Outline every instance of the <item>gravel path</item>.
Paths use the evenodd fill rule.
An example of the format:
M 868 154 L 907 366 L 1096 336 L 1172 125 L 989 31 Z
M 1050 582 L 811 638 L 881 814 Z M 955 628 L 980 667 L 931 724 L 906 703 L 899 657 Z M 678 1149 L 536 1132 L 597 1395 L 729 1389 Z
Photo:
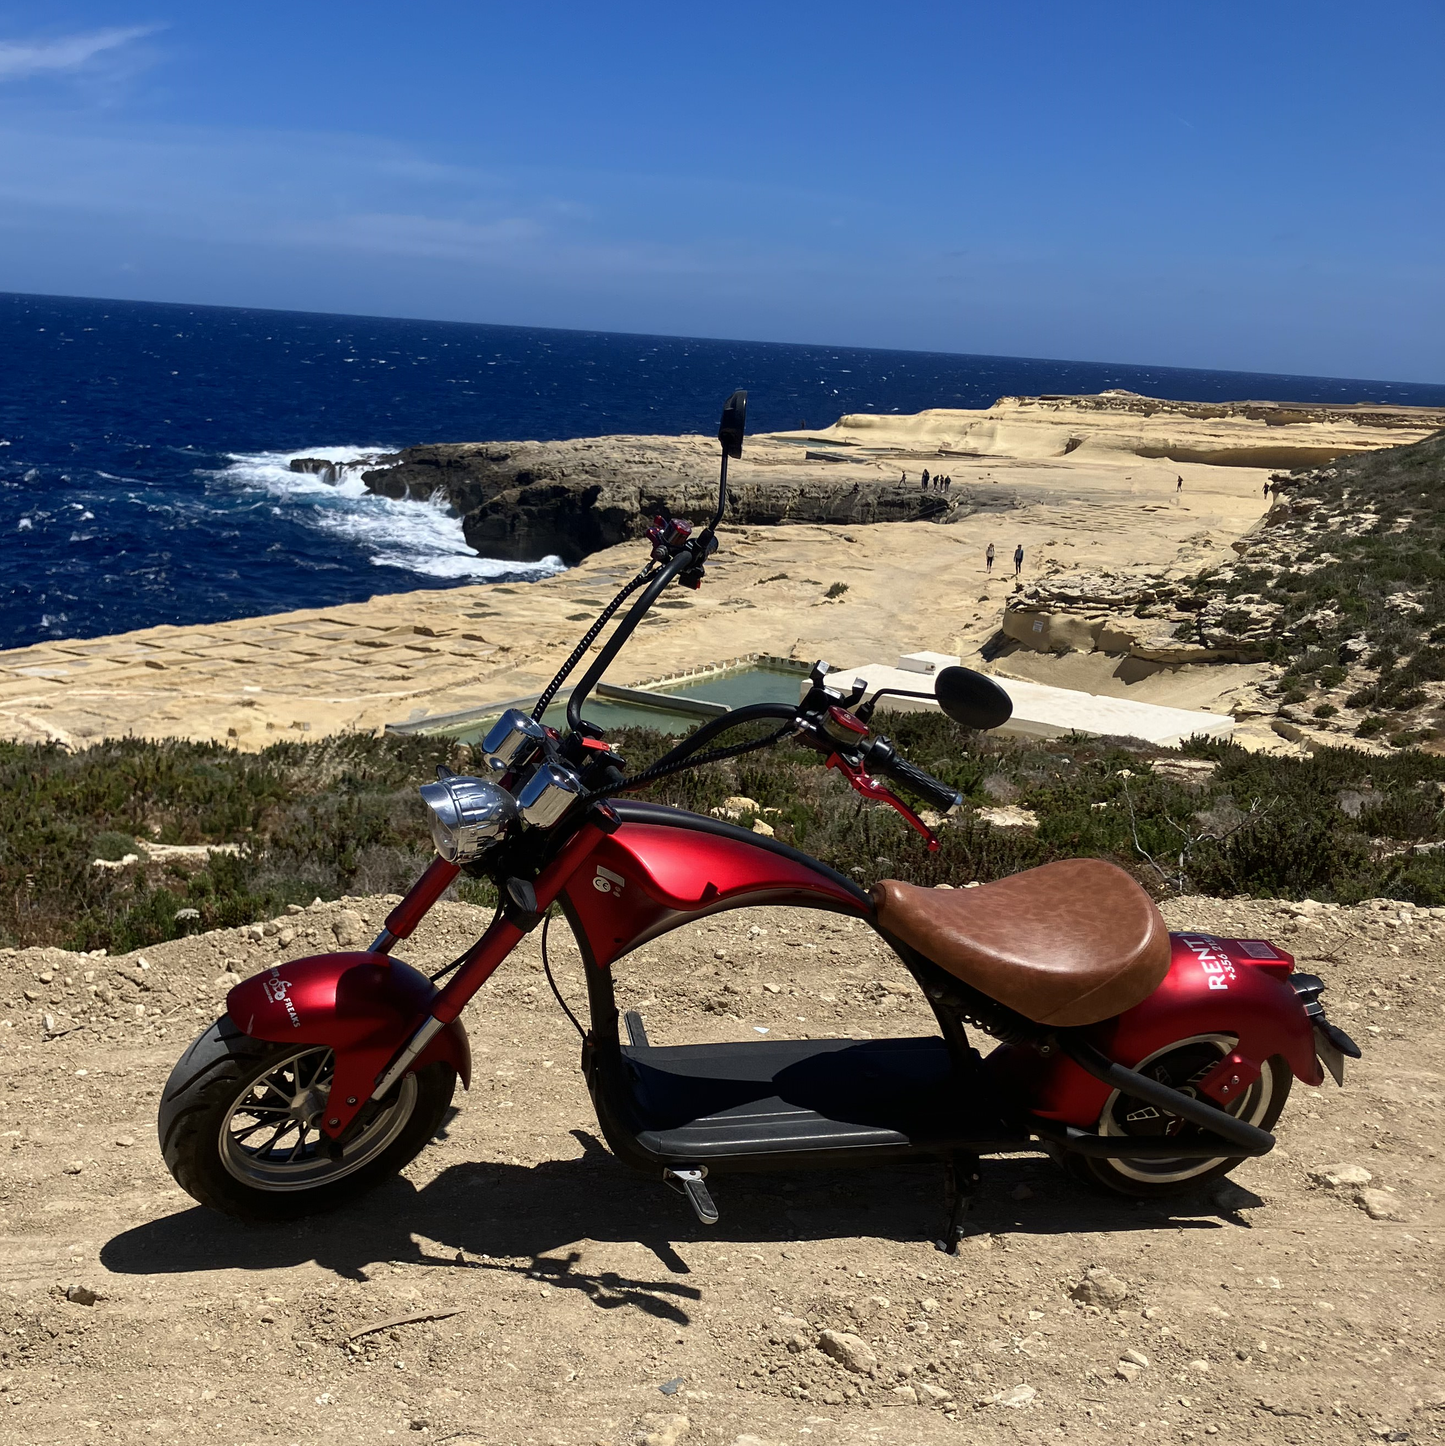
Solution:
M 1140 1205 L 1086 1192 L 1040 1156 L 988 1161 L 974 1232 L 956 1259 L 932 1250 L 941 1220 L 940 1170 L 925 1166 L 860 1174 L 732 1177 L 716 1181 L 721 1224 L 704 1231 L 676 1195 L 617 1164 L 601 1145 L 577 1066 L 577 1040 L 549 997 L 534 953 L 516 957 L 468 1012 L 477 1076 L 443 1134 L 401 1178 L 332 1217 L 276 1228 L 243 1227 L 194 1206 L 169 1180 L 154 1142 L 156 1095 L 182 1045 L 214 1016 L 232 975 L 369 934 L 389 906 L 376 898 L 317 907 L 262 928 L 218 932 L 111 959 L 38 949 L 0 954 L 0 1434 L 13 1443 L 418 1441 L 727 1446 L 790 1442 L 1353 1442 L 1445 1440 L 1440 1368 L 1445 1174 L 1440 1159 L 1444 919 L 1394 907 L 1331 910 L 1195 899 L 1169 905 L 1170 924 L 1276 939 L 1328 982 L 1330 1012 L 1367 1050 L 1343 1091 L 1296 1086 L 1274 1152 L 1203 1195 Z M 930 1024 L 904 977 L 863 930 L 829 917 L 776 910 L 710 922 L 649 946 L 620 973 L 625 1004 L 642 1008 L 653 1040 L 923 1032 Z M 407 951 L 418 966 L 437 968 L 485 924 L 480 910 L 444 904 Z M 578 974 L 568 949 L 559 972 L 575 998 Z

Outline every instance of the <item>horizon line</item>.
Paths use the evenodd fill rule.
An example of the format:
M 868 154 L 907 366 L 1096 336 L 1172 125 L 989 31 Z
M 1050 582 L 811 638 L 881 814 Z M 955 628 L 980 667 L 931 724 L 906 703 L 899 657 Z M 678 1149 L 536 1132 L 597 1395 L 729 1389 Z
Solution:
M 712 337 L 681 333 L 612 330 L 596 327 L 568 327 L 473 321 L 383 313 L 307 310 L 290 307 L 239 306 L 221 303 L 162 301 L 65 293 L 36 293 L 0 290 L 0 299 L 83 301 L 114 305 L 155 306 L 186 310 L 211 310 L 266 313 L 276 315 L 333 318 L 357 321 L 390 321 L 518 332 L 552 332 L 580 336 L 609 336 L 680 342 L 699 342 L 814 350 L 830 350 L 1014 362 L 1028 362 L 1054 366 L 1076 365 L 1127 368 L 1131 370 L 1287 379 L 1445 390 L 1445 381 L 1413 381 L 1303 373 L 1286 373 L 1235 368 L 1197 367 L 1125 361 L 1031 356 L 1003 353 L 978 353 L 827 342 L 774 341 L 740 337 Z M 1241 398 L 1237 400 L 1269 400 L 1265 398 Z

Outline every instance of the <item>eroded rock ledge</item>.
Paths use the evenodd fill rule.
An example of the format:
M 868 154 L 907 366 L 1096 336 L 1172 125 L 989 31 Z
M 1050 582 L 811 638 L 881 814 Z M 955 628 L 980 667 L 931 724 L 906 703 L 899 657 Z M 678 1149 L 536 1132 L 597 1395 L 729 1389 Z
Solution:
M 442 444 L 407 448 L 390 464 L 363 473 L 367 489 L 388 497 L 432 500 L 440 496 L 462 517 L 465 540 L 483 556 L 512 561 L 535 561 L 554 553 L 570 565 L 604 548 L 641 537 L 656 514 L 664 510 L 699 523 L 709 519 L 716 504 L 717 443 L 705 437 L 610 437 L 564 441 Z M 947 494 L 880 479 L 875 467 L 858 468 L 858 475 L 818 477 L 798 447 L 759 440 L 749 444 L 744 464 L 734 469 L 728 521 L 737 524 L 800 522 L 849 524 L 952 519 L 972 509 L 961 488 Z
M 1371 404 L 1321 405 L 1250 401 L 1211 403 L 1163 400 L 1116 389 L 1096 395 L 1003 397 L 986 409 L 931 409 L 911 415 L 847 414 L 818 438 L 854 447 L 931 449 L 939 455 L 1027 458 L 1115 455 L 1198 464 L 1289 469 L 1324 465 L 1346 455 L 1418 441 L 1445 426 L 1445 409 Z

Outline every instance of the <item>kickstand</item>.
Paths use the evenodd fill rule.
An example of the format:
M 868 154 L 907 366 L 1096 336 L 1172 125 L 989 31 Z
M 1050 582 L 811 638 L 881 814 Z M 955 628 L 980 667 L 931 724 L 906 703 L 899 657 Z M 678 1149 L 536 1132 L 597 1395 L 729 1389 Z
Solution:
M 955 1153 L 946 1164 L 945 1187 L 945 1198 L 949 1213 L 943 1237 L 935 1242 L 935 1248 L 941 1252 L 956 1255 L 965 1232 L 967 1217 L 975 1199 L 980 1177 L 980 1162 L 976 1155 Z

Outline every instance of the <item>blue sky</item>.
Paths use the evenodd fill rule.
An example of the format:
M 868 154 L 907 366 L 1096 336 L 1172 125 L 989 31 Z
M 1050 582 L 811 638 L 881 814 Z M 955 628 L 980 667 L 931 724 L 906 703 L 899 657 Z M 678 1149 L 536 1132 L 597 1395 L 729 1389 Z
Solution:
M 0 289 L 540 325 L 1445 382 L 1445 4 L 1300 3 L 880 4 L 526 4 L 262 0 L 241 4 L 0 2 Z

